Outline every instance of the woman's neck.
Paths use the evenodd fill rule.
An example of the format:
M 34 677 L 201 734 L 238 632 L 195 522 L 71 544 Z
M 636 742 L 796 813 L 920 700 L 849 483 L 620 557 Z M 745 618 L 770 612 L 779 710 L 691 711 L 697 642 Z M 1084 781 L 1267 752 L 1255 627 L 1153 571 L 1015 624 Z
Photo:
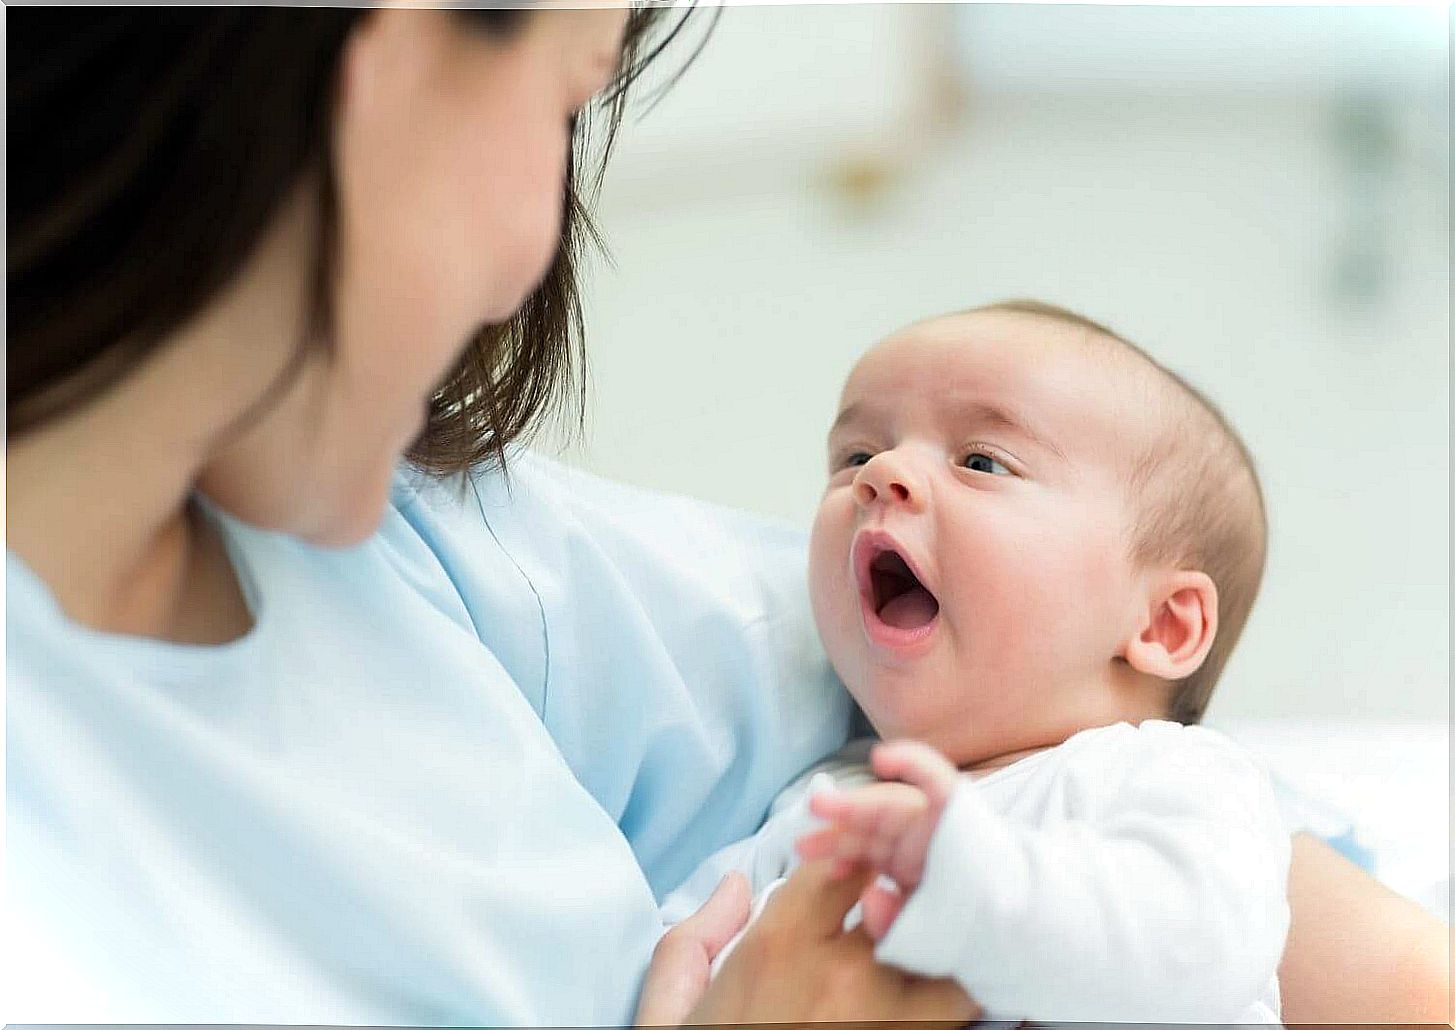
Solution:
M 115 418 L 108 397 L 93 406 L 10 442 L 7 447 L 7 544 L 46 584 L 65 613 L 74 620 L 98 630 L 195 642 L 219 642 L 236 628 L 235 616 L 211 632 L 197 620 L 208 608 L 204 596 L 227 597 L 216 592 L 219 555 L 232 578 L 215 531 L 189 502 L 194 461 L 157 452 L 155 439 L 145 442 L 134 435 L 141 427 L 131 420 Z M 236 606 L 225 601 L 213 610 L 235 613 Z
M 313 218 L 308 183 L 302 183 L 229 288 L 95 400 L 7 443 L 7 543 L 47 585 L 68 617 L 93 628 L 191 642 L 220 642 L 247 629 L 247 608 L 217 531 L 191 501 L 196 483 L 246 415 L 265 397 L 295 356 L 307 306 Z

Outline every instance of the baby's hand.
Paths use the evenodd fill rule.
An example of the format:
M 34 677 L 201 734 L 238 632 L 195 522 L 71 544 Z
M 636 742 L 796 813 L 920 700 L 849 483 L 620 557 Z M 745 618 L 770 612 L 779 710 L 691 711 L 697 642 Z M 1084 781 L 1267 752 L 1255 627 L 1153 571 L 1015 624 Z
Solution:
M 959 776 L 955 767 L 929 745 L 913 741 L 899 741 L 875 746 L 871 755 L 871 766 L 883 782 L 841 792 L 821 792 L 810 797 L 809 811 L 831 825 L 799 838 L 796 851 L 805 860 L 834 858 L 841 873 L 866 864 L 893 881 L 893 888 L 876 882 L 863 894 L 863 923 L 872 937 L 881 938 L 923 876 L 930 841 Z

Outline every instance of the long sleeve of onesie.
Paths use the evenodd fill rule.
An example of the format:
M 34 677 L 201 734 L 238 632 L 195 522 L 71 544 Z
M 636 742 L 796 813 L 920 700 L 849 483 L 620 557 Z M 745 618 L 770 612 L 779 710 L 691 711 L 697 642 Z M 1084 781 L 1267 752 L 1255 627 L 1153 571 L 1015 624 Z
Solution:
M 1290 844 L 1265 777 L 1237 747 L 1209 730 L 1153 721 L 1101 737 L 1096 746 L 1073 750 L 1056 771 L 1049 803 L 1036 821 L 1012 820 L 990 808 L 975 781 L 959 783 L 931 843 L 924 877 L 877 950 L 881 960 L 926 975 L 955 977 L 987 1011 L 999 1016 L 1048 1020 L 1128 1022 L 1236 1021 L 1271 983 L 1289 924 L 1285 891 Z

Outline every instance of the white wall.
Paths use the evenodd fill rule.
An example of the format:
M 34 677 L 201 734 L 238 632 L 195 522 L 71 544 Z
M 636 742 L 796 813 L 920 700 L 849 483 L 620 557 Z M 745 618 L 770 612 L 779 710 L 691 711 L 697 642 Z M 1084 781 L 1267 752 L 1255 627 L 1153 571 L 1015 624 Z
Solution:
M 1387 89 L 1395 133 L 1383 164 L 1362 186 L 1332 134 L 1335 94 L 1323 91 L 1167 91 L 1123 82 L 1110 89 L 978 89 L 966 123 L 875 203 L 858 205 L 804 174 L 803 160 L 739 133 L 734 147 L 698 141 L 670 155 L 673 189 L 651 179 L 653 162 L 633 153 L 627 126 L 622 174 L 609 178 L 600 211 L 616 266 L 595 268 L 587 295 L 594 389 L 587 440 L 566 456 L 611 477 L 687 493 L 808 523 L 821 486 L 822 437 L 847 368 L 871 341 L 912 318 L 1006 296 L 1034 296 L 1070 306 L 1119 329 L 1205 389 L 1239 426 L 1260 461 L 1273 519 L 1270 563 L 1263 596 L 1213 707 L 1215 715 L 1409 715 L 1445 719 L 1449 709 L 1449 305 L 1448 102 Z M 883 11 L 823 7 L 810 9 L 733 8 L 724 51 L 799 47 L 795 76 L 827 75 L 866 44 L 864 25 Z M 731 79 L 704 63 L 708 93 L 693 93 L 695 68 L 678 87 L 696 122 L 711 118 L 713 96 L 729 106 L 794 87 L 782 61 L 767 82 L 741 63 Z M 1384 240 L 1383 288 L 1363 303 L 1339 291 L 1335 270 L 1359 216 Z M 694 147 L 715 156 L 694 166 Z M 832 47 L 837 24 L 848 43 Z

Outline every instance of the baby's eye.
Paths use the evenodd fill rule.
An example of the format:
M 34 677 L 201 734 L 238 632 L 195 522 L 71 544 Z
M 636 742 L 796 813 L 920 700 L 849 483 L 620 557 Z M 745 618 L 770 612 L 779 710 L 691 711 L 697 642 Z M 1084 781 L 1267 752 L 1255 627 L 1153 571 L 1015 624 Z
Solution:
M 1010 470 L 1002 463 L 986 452 L 980 451 L 972 451 L 965 458 L 963 464 L 966 468 L 976 472 L 995 475 L 1004 475 L 1011 474 Z
M 863 451 L 855 451 L 847 455 L 841 463 L 842 467 L 859 467 L 868 463 L 872 456 L 868 453 Z

